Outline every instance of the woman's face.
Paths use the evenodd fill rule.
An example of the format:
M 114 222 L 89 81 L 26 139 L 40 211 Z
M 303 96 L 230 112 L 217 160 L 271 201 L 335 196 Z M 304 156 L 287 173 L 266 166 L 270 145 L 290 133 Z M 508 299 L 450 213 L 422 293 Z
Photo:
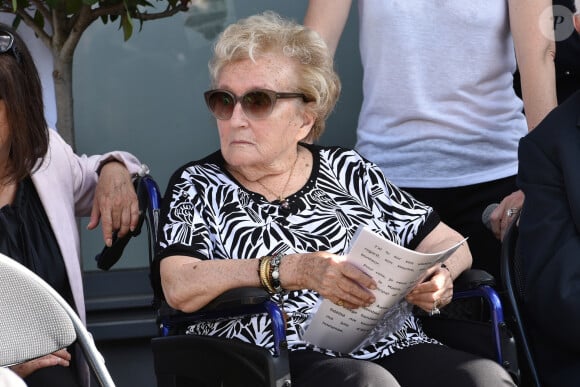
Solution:
M 217 120 L 222 154 L 229 165 L 235 167 L 266 168 L 291 157 L 295 157 L 296 144 L 308 134 L 314 122 L 314 118 L 301 98 L 290 98 L 286 99 L 278 99 L 270 115 L 262 119 L 251 119 L 244 112 L 240 103 L 236 103 L 231 119 L 225 120 Z M 257 89 L 267 89 L 279 92 L 297 92 L 297 84 L 294 65 L 291 60 L 283 56 L 270 54 L 259 58 L 255 63 L 249 59 L 236 62 L 227 65 L 221 70 L 216 88 L 227 90 L 240 97 L 249 91 Z

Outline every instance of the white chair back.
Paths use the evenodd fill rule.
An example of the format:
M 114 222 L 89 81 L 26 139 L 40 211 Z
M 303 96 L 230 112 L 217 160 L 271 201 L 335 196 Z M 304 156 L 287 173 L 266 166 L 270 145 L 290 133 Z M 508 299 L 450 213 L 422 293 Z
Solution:
M 0 254 L 0 366 L 8 366 L 46 355 L 68 346 L 76 340 L 82 350 L 85 357 L 97 380 L 101 386 L 114 387 L 114 383 L 104 363 L 104 359 L 96 347 L 90 334 L 76 313 L 70 306 L 53 288 L 37 275 L 24 266 L 7 256 Z

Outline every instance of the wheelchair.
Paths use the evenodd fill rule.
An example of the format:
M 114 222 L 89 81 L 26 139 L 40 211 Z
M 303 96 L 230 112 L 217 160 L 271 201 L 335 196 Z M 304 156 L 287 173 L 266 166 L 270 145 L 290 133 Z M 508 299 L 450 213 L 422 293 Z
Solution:
M 155 369 L 159 387 L 198 386 L 254 386 L 291 387 L 291 378 L 288 362 L 288 350 L 285 340 L 284 319 L 277 304 L 271 301 L 267 292 L 256 288 L 241 288 L 224 293 L 204 308 L 192 314 L 184 314 L 171 309 L 166 304 L 158 310 L 157 320 L 160 328 L 160 336 L 152 340 Z M 456 280 L 456 287 L 464 288 L 456 292 L 454 299 L 481 297 L 487 302 L 491 316 L 491 322 L 459 320 L 443 317 L 430 317 L 426 319 L 434 324 L 424 324 L 427 333 L 452 347 L 493 359 L 503 366 L 517 383 L 520 379 L 514 337 L 504 321 L 502 306 L 498 295 L 492 287 L 493 278 L 484 272 L 472 270 Z M 240 341 L 197 335 L 184 334 L 186 327 L 194 322 L 257 313 L 268 313 L 272 322 L 275 345 L 273 354 L 265 349 Z M 474 334 L 468 338 L 457 337 L 458 328 Z M 227 363 L 227 372 L 222 366 Z
M 523 301 L 523 291 L 521 282 L 523 274 L 522 271 L 522 259 L 524 258 L 517 254 L 518 228 L 518 216 L 510 225 L 506 232 L 503 240 L 500 261 L 500 266 L 503 285 L 506 290 L 506 294 L 510 310 L 508 324 L 516 334 L 518 345 L 518 352 L 517 354 L 522 371 L 522 386 L 541 387 L 541 384 L 530 343 L 528 333 L 523 322 L 524 318 L 522 309 Z
M 159 387 L 196 386 L 258 386 L 291 387 L 291 379 L 283 313 L 278 306 L 264 290 L 256 288 L 242 288 L 228 291 L 197 312 L 189 314 L 182 313 L 171 308 L 163 301 L 163 297 L 155 290 L 153 303 L 160 336 L 151 339 L 155 371 Z M 454 300 L 473 298 L 482 299 L 489 309 L 490 321 L 471 321 L 442 317 L 423 318 L 426 332 L 450 346 L 493 359 L 505 368 L 518 385 L 521 379 L 515 338 L 505 321 L 502 303 L 498 294 L 494 289 L 495 279 L 487 273 L 479 270 L 468 270 L 455 280 Z M 233 317 L 264 312 L 268 315 L 272 323 L 275 344 L 272 351 L 242 341 L 206 336 L 184 334 L 187 326 L 195 322 Z M 147 224 L 150 256 L 148 261 L 152 264 L 161 199 L 160 191 L 155 181 L 149 175 L 140 177 L 135 181 L 142 217 L 139 227 L 131 234 L 115 241 L 110 249 L 105 248 L 98 258 L 99 266 L 106 270 L 118 259 L 131 236 L 140 234 L 142 222 Z M 457 331 L 470 333 L 469 337 L 457 336 Z

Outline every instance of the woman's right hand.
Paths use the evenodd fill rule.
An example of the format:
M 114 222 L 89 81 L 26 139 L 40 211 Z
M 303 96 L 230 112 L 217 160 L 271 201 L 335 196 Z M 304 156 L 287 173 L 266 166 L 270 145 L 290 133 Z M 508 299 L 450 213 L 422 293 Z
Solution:
M 66 349 L 62 349 L 51 354 L 43 356 L 39 358 L 15 365 L 10 367 L 10 369 L 23 379 L 39 369 L 48 367 L 57 366 L 62 366 L 67 367 L 70 365 L 71 355 Z
M 352 309 L 369 306 L 376 300 L 371 290 L 378 288 L 375 281 L 369 276 L 355 266 L 345 260 L 345 257 L 325 252 L 314 252 L 316 253 L 296 254 L 299 258 L 295 261 L 296 289 L 311 289 L 319 293 L 320 295 L 338 305 Z M 281 275 L 285 273 L 283 269 L 284 260 L 282 260 Z M 285 283 L 282 276 L 280 282 Z

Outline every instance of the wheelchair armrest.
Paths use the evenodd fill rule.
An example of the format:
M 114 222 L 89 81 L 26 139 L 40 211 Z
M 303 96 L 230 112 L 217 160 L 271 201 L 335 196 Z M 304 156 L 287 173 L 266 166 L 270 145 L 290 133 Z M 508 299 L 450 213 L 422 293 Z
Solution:
M 262 288 L 244 287 L 229 290 L 218 296 L 204 307 L 193 313 L 185 313 L 172 308 L 164 301 L 160 302 L 159 314 L 162 318 L 164 316 L 173 317 L 178 316 L 187 317 L 194 320 L 207 314 L 220 314 L 229 315 L 230 311 L 248 306 L 261 305 L 270 299 L 268 293 Z
M 225 292 L 201 309 L 193 313 L 183 313 L 169 307 L 165 301 L 160 302 L 161 307 L 158 311 L 158 319 L 161 337 L 152 339 L 157 377 L 166 378 L 173 387 L 176 377 L 163 373 L 171 373 L 177 366 L 182 374 L 188 374 L 192 364 L 199 363 L 198 359 L 209 362 L 204 368 L 204 372 L 214 375 L 223 371 L 224 358 L 230 366 L 225 368 L 237 381 L 230 385 L 238 385 L 238 382 L 250 380 L 243 369 L 253 370 L 250 375 L 258 375 L 260 380 L 251 385 L 290 386 L 289 350 L 286 338 L 286 322 L 282 310 L 262 288 L 236 288 Z M 187 334 L 187 327 L 196 322 L 233 318 L 257 313 L 266 314 L 270 317 L 273 347 L 269 349 L 241 341 L 209 336 L 201 334 Z M 167 356 L 172 356 L 169 361 Z M 186 364 L 182 363 L 186 358 Z
M 240 288 L 232 289 L 223 293 L 217 297 L 202 309 L 202 311 L 211 311 L 226 310 L 232 308 L 249 305 L 254 305 L 261 304 L 270 299 L 269 294 L 264 289 L 251 287 Z
M 463 272 L 460 276 L 455 279 L 454 284 L 454 291 L 461 291 L 474 289 L 479 287 L 483 285 L 491 286 L 495 286 L 496 282 L 494 277 L 486 271 L 478 269 L 470 269 Z
M 104 246 L 101 252 L 94 257 L 97 262 L 97 267 L 102 270 L 109 270 L 121 257 L 128 243 L 131 238 L 140 235 L 143 224 L 147 221 L 150 243 L 150 256 L 152 253 L 153 245 L 155 240 L 154 236 L 157 226 L 153 213 L 158 210 L 161 196 L 157 184 L 149 174 L 142 176 L 138 176 L 134 179 L 133 183 L 138 200 L 140 214 L 135 230 L 129 232 L 119 239 L 116 232 L 113 233 L 113 241 L 110 247 Z
M 157 319 L 161 337 L 183 333 L 186 327 L 197 321 L 212 320 L 261 313 L 267 313 L 272 323 L 272 332 L 274 339 L 274 355 L 279 357 L 282 349 L 286 347 L 285 318 L 281 309 L 270 297 L 266 291 L 260 288 L 247 287 L 229 290 L 219 296 L 203 308 L 193 313 L 184 313 L 171 308 L 164 300 L 159 303 Z
M 187 313 L 174 309 L 163 300 L 158 303 L 157 318 L 158 322 L 162 328 L 162 335 L 175 333 L 175 329 L 179 329 L 195 321 L 208 320 L 219 318 L 240 316 L 245 314 L 270 312 L 269 308 L 272 303 L 268 294 L 264 289 L 249 287 L 243 287 L 229 290 L 223 293 L 202 308 L 192 313 Z M 164 328 L 170 328 L 170 332 L 163 332 Z

